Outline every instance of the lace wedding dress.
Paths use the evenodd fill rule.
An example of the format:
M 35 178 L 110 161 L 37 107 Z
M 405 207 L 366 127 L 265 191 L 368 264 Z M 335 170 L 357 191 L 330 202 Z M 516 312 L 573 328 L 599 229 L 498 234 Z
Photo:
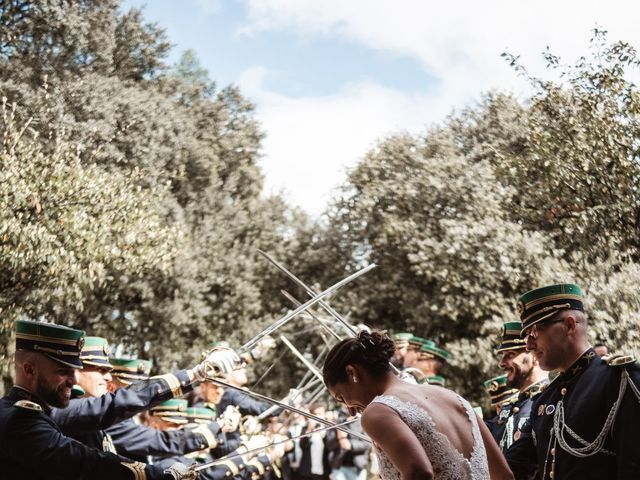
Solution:
M 469 460 L 451 444 L 448 437 L 438 431 L 435 422 L 425 410 L 410 402 L 403 401 L 394 396 L 381 395 L 376 397 L 373 401 L 386 405 L 396 411 L 404 422 L 411 428 L 423 447 L 433 467 L 435 480 L 489 480 L 489 472 L 484 445 L 481 436 L 476 416 L 470 404 L 460 397 L 458 397 L 466 411 L 472 427 L 474 446 Z M 383 452 L 376 448 L 380 466 L 380 475 L 383 480 L 400 480 L 400 474 Z

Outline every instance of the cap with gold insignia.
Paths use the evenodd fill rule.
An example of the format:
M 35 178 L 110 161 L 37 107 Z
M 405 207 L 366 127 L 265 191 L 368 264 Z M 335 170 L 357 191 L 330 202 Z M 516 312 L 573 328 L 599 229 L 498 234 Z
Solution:
M 399 349 L 408 347 L 410 341 L 413 336 L 413 334 L 406 332 L 400 332 L 392 335 L 392 339 L 395 345 L 396 349 Z
M 186 408 L 186 415 L 189 422 L 194 423 L 203 424 L 207 424 L 215 420 L 216 416 L 216 412 L 208 408 L 192 407 Z
M 408 349 L 417 351 L 419 352 L 423 346 L 423 345 L 427 344 L 431 344 L 435 345 L 432 341 L 413 335 L 412 335 L 410 339 L 408 341 Z
M 174 423 L 180 424 L 184 424 L 188 423 L 187 414 L 188 401 L 185 399 L 171 399 L 155 406 L 150 409 L 150 413 L 155 416 L 160 417 L 164 420 Z
M 522 326 L 521 337 L 526 336 L 526 331 L 534 325 L 544 321 L 552 316 L 559 311 L 566 309 L 584 311 L 583 302 L 584 297 L 582 291 L 578 285 L 572 284 L 555 284 L 528 291 L 519 298 L 517 305 L 517 310 L 522 322 Z
M 507 387 L 507 374 L 498 376 L 494 377 L 484 382 L 484 387 L 491 400 L 491 406 L 498 406 L 516 398 L 519 393 L 518 389 Z
M 518 321 L 504 323 L 500 334 L 499 345 L 495 351 L 498 353 L 510 350 L 524 349 L 526 341 L 520 336 L 522 328 L 522 323 Z
M 113 369 L 110 374 L 124 384 L 129 385 L 135 382 L 148 379 L 153 365 L 153 362 L 149 360 L 117 358 L 110 358 L 110 362 L 113 367 Z
M 65 365 L 75 368 L 82 368 L 82 363 L 80 359 L 80 354 L 84 340 L 84 331 L 50 323 L 22 320 L 17 320 L 15 328 L 16 332 L 16 349 L 33 351 L 41 353 L 54 360 Z
M 85 338 L 85 342 L 82 348 L 80 356 L 82 363 L 94 366 L 109 368 L 113 367 L 109 360 L 109 354 L 111 353 L 111 349 L 106 339 L 101 337 L 89 336 Z
M 437 347 L 433 341 L 427 340 L 423 344 L 420 350 L 420 359 L 437 358 L 443 361 L 447 361 L 450 355 L 450 353 L 444 349 Z

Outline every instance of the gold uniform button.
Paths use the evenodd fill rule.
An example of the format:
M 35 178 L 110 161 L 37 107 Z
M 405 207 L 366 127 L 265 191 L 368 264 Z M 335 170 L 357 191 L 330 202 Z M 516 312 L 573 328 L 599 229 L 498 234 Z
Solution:
M 520 411 L 519 407 L 515 407 L 514 406 L 513 411 L 514 414 L 519 412 Z
M 561 395 L 564 396 L 566 395 L 567 391 L 567 389 L 566 388 L 562 388 L 561 391 Z

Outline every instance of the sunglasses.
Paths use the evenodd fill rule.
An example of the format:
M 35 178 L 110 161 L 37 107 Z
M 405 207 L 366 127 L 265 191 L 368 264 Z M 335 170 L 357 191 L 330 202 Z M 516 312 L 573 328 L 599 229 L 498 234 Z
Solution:
M 536 324 L 529 329 L 525 336 L 525 341 L 529 337 L 536 339 L 538 338 L 540 332 L 545 330 L 549 326 L 553 324 L 563 322 L 565 318 L 557 318 L 557 319 L 545 321 Z

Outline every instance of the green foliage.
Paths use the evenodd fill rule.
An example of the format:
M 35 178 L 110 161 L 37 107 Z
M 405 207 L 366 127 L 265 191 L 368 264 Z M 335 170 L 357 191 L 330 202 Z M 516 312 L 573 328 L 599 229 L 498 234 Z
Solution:
M 128 175 L 108 173 L 97 166 L 80 160 L 80 147 L 60 138 L 49 140 L 46 149 L 29 123 L 17 124 L 15 120 L 15 105 L 12 110 L 3 102 L 2 107 L 0 162 L 0 306 L 3 333 L 9 332 L 17 316 L 37 318 L 42 316 L 65 323 L 78 323 L 73 320 L 87 309 L 97 291 L 105 302 L 117 298 L 123 276 L 139 278 L 162 276 L 170 272 L 181 234 L 176 227 L 166 225 L 157 205 L 166 191 L 160 188 L 143 189 L 138 186 L 142 180 L 141 171 L 135 171 Z
M 635 333 L 640 307 L 632 286 L 638 273 L 637 255 L 638 223 L 638 88 L 628 80 L 628 70 L 639 66 L 635 49 L 624 43 L 607 44 L 605 33 L 596 30 L 591 45 L 591 56 L 568 68 L 548 51 L 545 56 L 551 68 L 561 71 L 560 82 L 531 78 L 534 94 L 524 105 L 504 94 L 489 93 L 478 104 L 451 116 L 446 122 L 422 136 L 404 135 L 388 138 L 371 150 L 350 174 L 342 196 L 329 211 L 329 225 L 319 230 L 314 245 L 326 245 L 324 252 L 351 259 L 349 269 L 370 261 L 380 266 L 347 292 L 344 305 L 350 305 L 355 317 L 377 327 L 411 332 L 435 340 L 454 353 L 447 372 L 451 386 L 482 402 L 481 380 L 497 374 L 497 361 L 492 351 L 502 322 L 515 319 L 514 301 L 521 293 L 547 283 L 579 282 L 587 292 L 592 339 L 606 342 L 613 350 L 626 351 L 640 348 L 640 339 Z M 330 260 L 314 264 L 319 271 L 335 271 Z M 527 74 L 514 56 L 506 55 L 520 74 Z
M 257 165 L 262 135 L 253 116 L 253 106 L 233 86 L 218 90 L 192 53 L 187 52 L 173 70 L 163 63 L 169 48 L 163 29 L 145 22 L 140 11 L 118 12 L 119 1 L 106 2 L 8 2 L 0 13 L 0 92 L 21 107 L 14 114 L 19 126 L 28 121 L 39 137 L 32 139 L 32 149 L 39 148 L 44 162 L 56 154 L 67 160 L 70 173 L 61 176 L 72 184 L 96 210 L 88 211 L 76 220 L 91 223 L 87 235 L 110 226 L 114 233 L 100 235 L 100 242 L 81 238 L 76 249 L 60 250 L 55 237 L 42 237 L 40 251 L 46 256 L 73 255 L 79 270 L 72 277 L 57 269 L 43 274 L 50 264 L 36 256 L 24 257 L 23 268 L 33 269 L 32 279 L 58 286 L 48 299 L 23 296 L 15 302 L 32 317 L 44 316 L 86 329 L 90 334 L 106 336 L 124 352 L 154 359 L 159 370 L 189 365 L 212 340 L 226 338 L 242 344 L 258 326 L 278 314 L 284 304 L 262 296 L 275 276 L 256 258 L 258 246 L 282 255 L 291 217 L 285 204 L 278 198 L 262 197 L 262 176 Z M 71 204 L 62 202 L 55 212 L 49 202 L 61 195 L 46 183 L 36 193 L 47 200 L 46 212 L 63 219 L 75 215 Z M 126 183 L 119 196 L 108 187 L 97 193 L 90 184 L 98 177 Z M 77 145 L 73 156 L 58 154 L 55 145 Z M 0 277 L 20 284 L 14 270 L 4 269 Z M 39 229 L 38 217 L 24 217 L 25 228 Z M 101 249 L 123 255 L 122 260 L 106 259 Z M 118 223 L 113 208 L 129 216 L 128 223 Z M 174 233 L 173 241 L 154 233 L 161 228 Z M 135 205 L 149 210 L 147 219 L 132 210 Z M 5 262 L 17 262 L 20 254 L 15 249 Z M 43 177 L 25 170 L 35 183 Z M 126 235 L 117 235 L 117 227 L 132 231 Z M 122 252 L 134 231 L 134 244 Z M 162 269 L 155 263 L 154 254 L 163 259 Z M 142 197 L 134 202 L 129 190 L 137 192 Z M 115 224 L 102 223 L 100 212 Z
M 585 254 L 585 259 L 605 258 L 615 251 L 637 259 L 640 211 L 640 175 L 638 138 L 640 134 L 640 91 L 628 78 L 628 69 L 637 69 L 639 61 L 634 47 L 622 42 L 606 43 L 606 32 L 596 30 L 591 43 L 592 59 L 581 58 L 575 66 L 562 65 L 559 58 L 547 52 L 545 57 L 551 68 L 561 72 L 562 83 L 547 82 L 534 78 L 530 81 L 538 90 L 531 99 L 528 116 L 527 148 L 515 155 L 506 153 L 498 158 L 502 181 L 516 189 L 510 208 L 512 215 L 530 229 L 547 231 L 554 240 L 556 247 L 570 255 L 575 248 Z

